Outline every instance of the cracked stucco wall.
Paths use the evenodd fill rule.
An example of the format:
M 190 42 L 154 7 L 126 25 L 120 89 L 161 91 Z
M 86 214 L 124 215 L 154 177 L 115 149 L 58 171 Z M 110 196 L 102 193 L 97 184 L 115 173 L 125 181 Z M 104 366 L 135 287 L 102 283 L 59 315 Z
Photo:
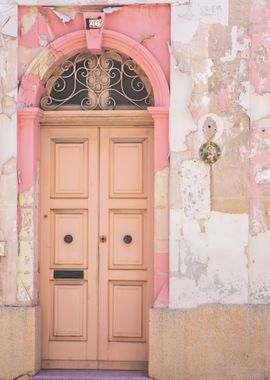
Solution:
M 248 96 L 249 84 L 249 55 L 250 51 L 249 24 L 249 1 L 238 2 L 201 0 L 188 5 L 172 4 L 171 77 L 170 137 L 171 162 L 170 191 L 170 308 L 184 308 L 193 307 L 206 303 L 242 304 L 249 302 L 249 254 L 248 250 L 249 236 L 249 196 L 248 192 L 249 164 L 249 100 Z M 212 140 L 221 147 L 221 158 L 211 167 L 199 160 L 199 147 L 207 140 L 203 132 L 203 124 L 208 116 L 216 123 L 217 131 Z
M 16 304 L 16 287 L 18 244 L 17 219 L 17 199 L 18 193 L 16 155 L 17 157 L 16 122 L 16 109 L 17 79 L 17 5 L 8 2 L 0 3 L 0 241 L 4 242 L 5 249 L 3 254 L 0 258 L 0 304 L 9 305 Z
M 270 298 L 269 250 L 270 234 L 269 212 L 270 202 L 270 180 L 269 176 L 270 162 L 270 99 L 269 95 L 270 87 L 270 45 L 269 41 L 270 33 L 269 19 L 270 15 L 270 1 L 252 1 L 250 12 L 250 32 L 251 38 L 250 61 L 250 70 L 249 81 L 251 130 L 250 135 L 250 238 L 249 254 L 250 282 L 250 302 L 254 304 L 269 304 Z

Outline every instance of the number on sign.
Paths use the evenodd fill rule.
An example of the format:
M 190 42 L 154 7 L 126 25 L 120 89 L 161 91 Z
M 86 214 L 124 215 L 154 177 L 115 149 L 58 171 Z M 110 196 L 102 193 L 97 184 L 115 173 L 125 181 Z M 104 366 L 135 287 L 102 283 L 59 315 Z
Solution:
M 102 26 L 102 21 L 101 16 L 100 18 L 94 19 L 87 18 L 86 21 L 86 28 L 89 29 L 100 29 Z

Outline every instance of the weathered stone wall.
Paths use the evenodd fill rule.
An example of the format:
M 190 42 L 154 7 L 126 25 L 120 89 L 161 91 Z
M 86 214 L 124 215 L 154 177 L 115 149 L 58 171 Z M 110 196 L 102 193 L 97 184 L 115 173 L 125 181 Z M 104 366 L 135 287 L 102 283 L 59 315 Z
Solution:
M 40 324 L 40 311 L 39 307 L 14 307 L 0 307 L 0 322 L 1 326 L 0 333 L 0 380 L 12 380 L 22 378 L 23 380 L 28 379 L 28 375 L 34 374 L 40 367 L 40 345 L 41 347 L 40 332 L 41 327 Z
M 270 367 L 267 359 L 270 346 L 269 334 L 270 322 L 270 311 L 269 306 L 231 305 L 209 304 L 186 310 L 152 310 L 150 314 L 150 347 L 149 368 L 150 376 L 158 380 L 195 380 L 199 379 L 220 380 L 259 380 L 270 379 Z

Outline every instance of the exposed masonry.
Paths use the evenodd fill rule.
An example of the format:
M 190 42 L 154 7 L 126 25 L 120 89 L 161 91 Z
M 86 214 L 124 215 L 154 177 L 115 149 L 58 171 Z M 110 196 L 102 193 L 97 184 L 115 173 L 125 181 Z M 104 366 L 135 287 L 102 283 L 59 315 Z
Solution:
M 36 183 L 18 197 L 16 167 L 16 143 L 17 49 L 18 42 L 17 35 L 18 6 L 29 6 L 20 9 L 19 28 L 20 33 L 19 60 L 18 70 L 20 80 L 36 55 L 55 38 L 50 23 L 53 17 L 64 33 L 80 11 L 80 5 L 96 6 L 109 15 L 123 12 L 125 5 L 171 4 L 171 41 L 167 41 L 171 59 L 170 154 L 170 183 L 169 196 L 170 220 L 170 307 L 190 307 L 209 302 L 238 303 L 269 303 L 270 295 L 269 252 L 270 232 L 270 76 L 269 45 L 270 27 L 267 22 L 270 16 L 270 2 L 257 0 L 230 1 L 220 0 L 172 1 L 125 1 L 23 0 L 16 2 L 0 2 L 0 165 L 1 169 L 0 186 L 0 213 L 6 217 L 0 217 L 0 240 L 7 242 L 7 255 L 0 258 L 0 300 L 1 304 L 33 303 L 33 247 L 28 243 L 33 233 L 33 214 Z M 167 183 L 168 167 L 156 174 L 157 191 L 156 195 L 157 215 L 161 216 L 157 243 L 161 262 L 165 261 L 168 254 L 168 244 L 162 233 L 168 228 L 166 197 L 168 193 Z M 205 139 L 201 129 L 204 121 L 209 114 L 217 123 L 217 133 L 214 140 L 221 147 L 222 153 L 220 160 L 210 168 L 199 160 L 198 149 Z M 167 271 L 160 266 L 157 270 L 160 280 L 156 307 L 164 307 L 168 291 L 166 283 Z M 33 68 L 31 88 L 23 88 L 25 105 L 29 92 L 35 91 L 37 80 L 47 69 L 46 65 Z M 150 29 L 140 37 L 145 47 L 155 36 Z M 17 231 L 17 219 L 14 213 L 17 208 L 17 198 L 20 202 L 22 219 Z M 13 161 L 13 173 L 6 174 L 6 163 Z M 7 184 L 13 191 L 6 191 Z

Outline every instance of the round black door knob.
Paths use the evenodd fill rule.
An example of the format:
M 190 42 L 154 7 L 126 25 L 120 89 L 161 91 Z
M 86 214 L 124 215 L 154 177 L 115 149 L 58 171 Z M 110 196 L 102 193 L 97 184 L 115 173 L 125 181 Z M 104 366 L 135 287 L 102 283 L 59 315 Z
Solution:
M 70 234 L 64 236 L 64 242 L 69 244 L 70 243 L 74 240 L 73 239 L 72 235 L 68 235 Z
M 126 244 L 130 244 L 132 241 L 132 237 L 129 235 L 125 235 L 123 238 L 124 243 Z

